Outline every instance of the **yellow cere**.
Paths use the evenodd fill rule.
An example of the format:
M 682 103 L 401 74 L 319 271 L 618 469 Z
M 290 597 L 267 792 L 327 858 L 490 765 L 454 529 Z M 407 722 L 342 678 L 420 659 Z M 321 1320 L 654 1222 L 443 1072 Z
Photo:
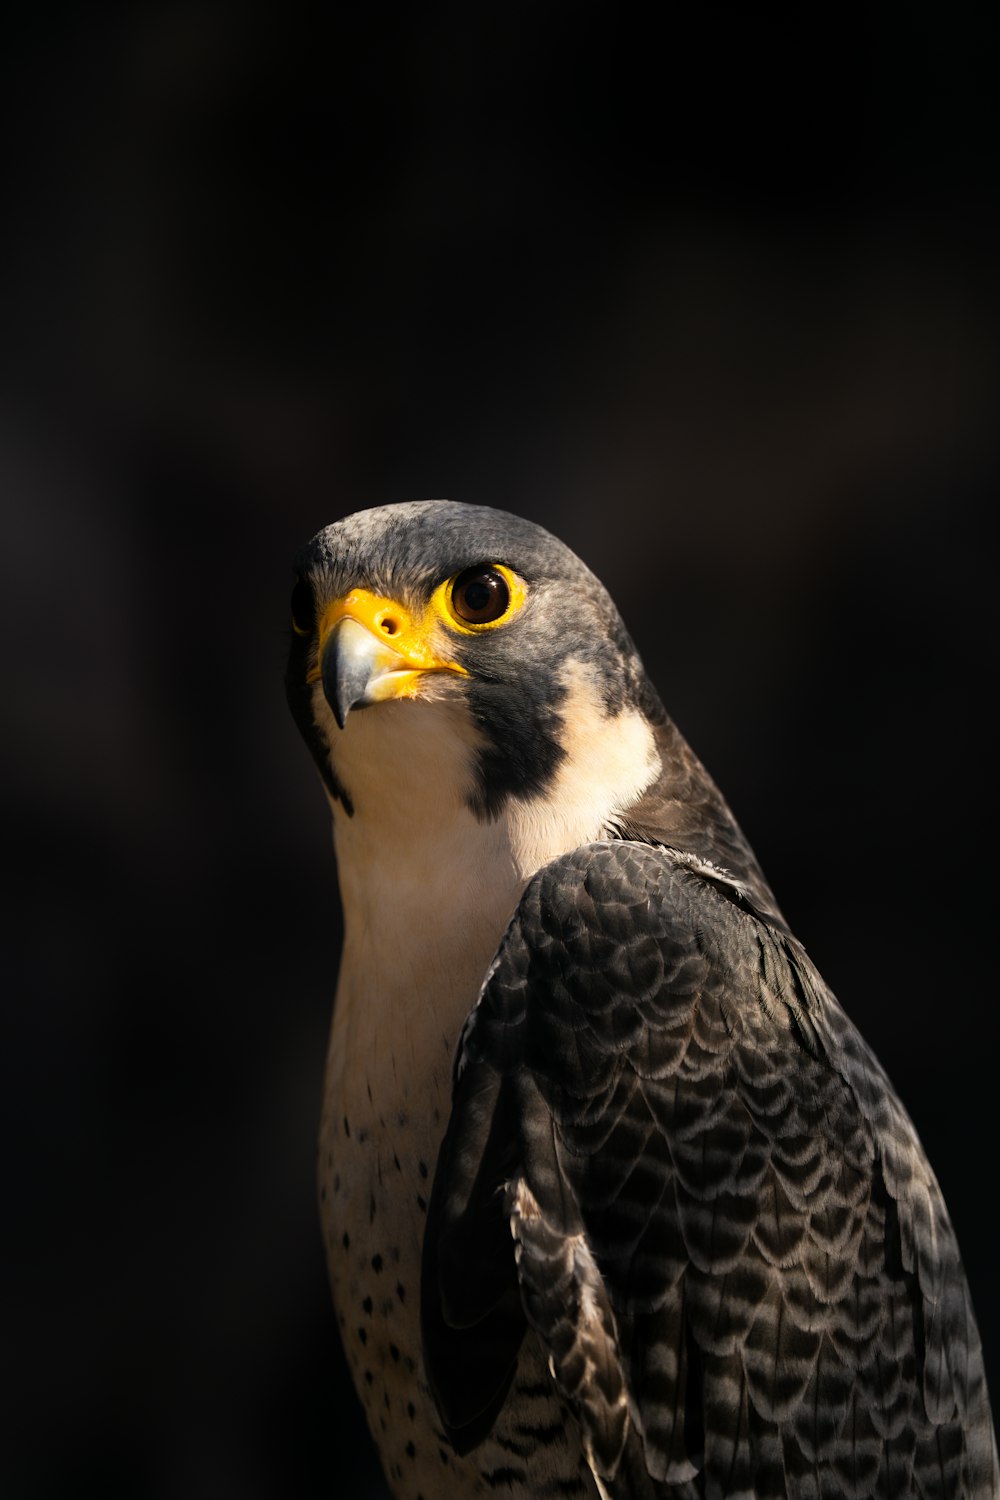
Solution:
M 398 601 L 358 587 L 331 603 L 324 612 L 319 623 L 317 663 L 307 675 L 307 681 L 317 681 L 321 674 L 319 663 L 329 634 L 341 620 L 349 617 L 366 628 L 385 650 L 387 666 L 392 657 L 399 659 L 399 669 L 408 668 L 416 672 L 450 671 L 465 675 L 467 669 L 441 653 L 436 620 L 428 606 L 416 617 Z M 400 680 L 398 690 L 405 686 Z

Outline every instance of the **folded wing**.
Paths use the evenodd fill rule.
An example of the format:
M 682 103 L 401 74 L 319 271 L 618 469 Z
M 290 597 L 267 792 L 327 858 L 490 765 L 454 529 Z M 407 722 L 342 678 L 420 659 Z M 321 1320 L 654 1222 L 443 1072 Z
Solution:
M 740 886 L 662 849 L 626 841 L 587 846 L 550 864 L 529 884 L 464 1034 L 457 1063 L 452 1116 L 440 1156 L 428 1219 L 423 1274 L 425 1363 L 446 1429 L 460 1452 L 483 1440 L 505 1400 L 527 1329 L 540 1339 L 601 1493 L 614 1497 L 983 1496 L 1000 1493 L 980 1346 L 957 1247 L 939 1190 L 910 1123 L 882 1071 L 798 945 Z

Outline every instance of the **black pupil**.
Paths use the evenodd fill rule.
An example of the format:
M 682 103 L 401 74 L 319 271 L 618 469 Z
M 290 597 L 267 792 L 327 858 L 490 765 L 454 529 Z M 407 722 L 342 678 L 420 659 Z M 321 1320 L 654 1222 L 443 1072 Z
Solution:
M 510 600 L 509 588 L 503 576 L 495 570 L 476 567 L 468 570 L 457 578 L 453 592 L 453 599 L 456 611 L 460 617 L 471 623 L 490 623 L 500 618 L 507 610 Z
M 488 608 L 492 598 L 492 591 L 488 583 L 484 580 L 476 580 L 467 586 L 464 596 L 464 603 L 471 612 L 480 612 Z

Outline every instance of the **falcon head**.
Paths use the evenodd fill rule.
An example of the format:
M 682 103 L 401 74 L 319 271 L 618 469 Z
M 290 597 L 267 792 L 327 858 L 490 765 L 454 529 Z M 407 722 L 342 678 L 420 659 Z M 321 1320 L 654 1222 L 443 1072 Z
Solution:
M 595 731 L 628 714 L 649 726 L 664 716 L 619 614 L 604 588 L 573 552 L 541 527 L 498 510 L 430 500 L 362 511 L 322 530 L 300 554 L 292 600 L 293 642 L 286 681 L 290 704 L 330 790 L 349 811 L 355 807 L 355 730 L 366 756 L 385 748 L 387 737 L 410 739 L 426 729 L 429 708 L 464 746 L 464 799 L 478 818 L 495 819 L 509 799 L 543 797 L 589 722 Z
M 324 778 L 337 822 L 356 818 L 395 837 L 421 823 L 424 841 L 457 818 L 510 828 L 516 866 L 527 877 L 545 860 L 591 839 L 623 835 L 671 845 L 732 872 L 769 905 L 773 903 L 756 863 L 720 794 L 665 713 L 615 606 L 601 583 L 570 549 L 537 524 L 494 509 L 437 500 L 363 510 L 319 531 L 298 557 L 292 603 L 292 640 L 286 683 L 291 709 Z

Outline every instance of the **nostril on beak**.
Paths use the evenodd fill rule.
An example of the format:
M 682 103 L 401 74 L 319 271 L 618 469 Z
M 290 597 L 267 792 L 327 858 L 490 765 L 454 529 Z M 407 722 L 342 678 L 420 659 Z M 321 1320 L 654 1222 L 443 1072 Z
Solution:
M 378 625 L 382 632 L 389 636 L 393 636 L 399 631 L 399 623 L 392 615 L 387 615 L 380 618 Z

